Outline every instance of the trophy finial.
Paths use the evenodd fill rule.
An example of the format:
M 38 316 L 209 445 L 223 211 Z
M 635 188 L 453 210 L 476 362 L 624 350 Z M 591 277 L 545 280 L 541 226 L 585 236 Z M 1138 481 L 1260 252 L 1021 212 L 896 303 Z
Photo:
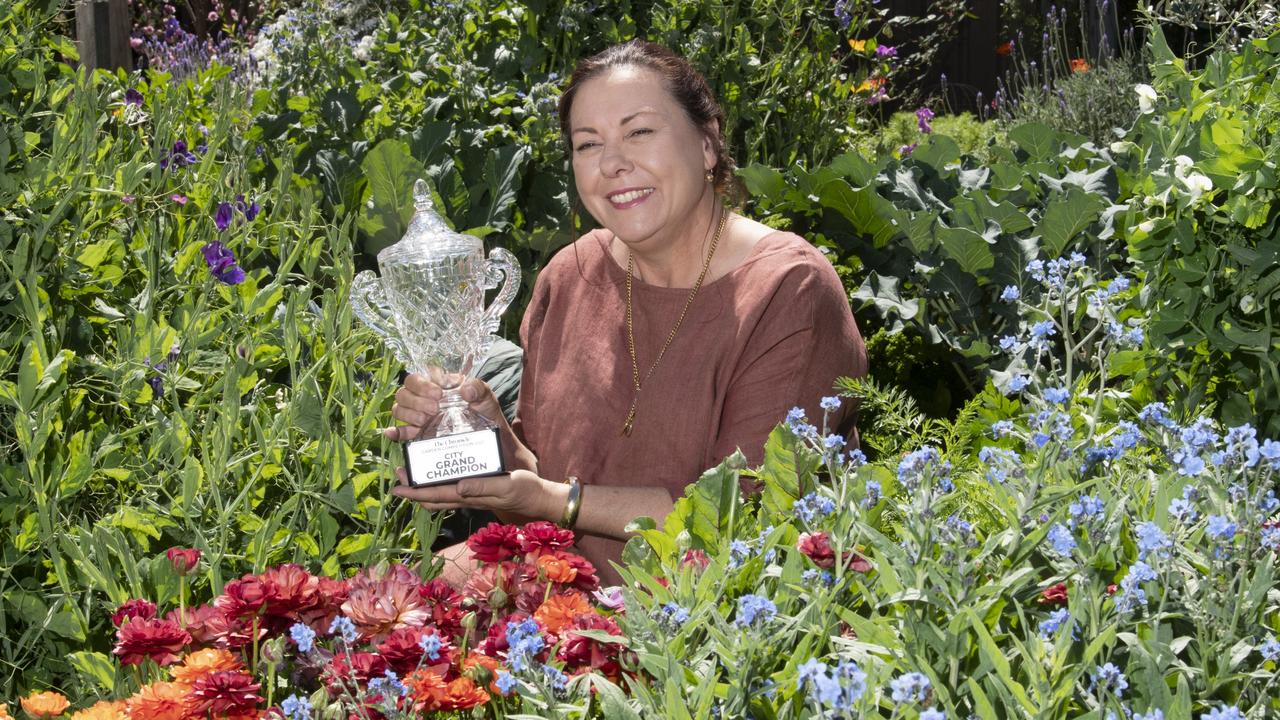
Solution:
M 432 209 L 433 204 L 431 197 L 430 189 L 426 181 L 420 178 L 414 182 L 413 190 L 414 204 L 417 211 L 424 211 Z

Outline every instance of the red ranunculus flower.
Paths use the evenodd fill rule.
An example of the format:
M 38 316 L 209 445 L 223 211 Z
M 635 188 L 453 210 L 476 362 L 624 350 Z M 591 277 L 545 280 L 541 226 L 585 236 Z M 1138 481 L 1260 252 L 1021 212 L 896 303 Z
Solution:
M 556 655 L 557 659 L 565 663 L 566 669 L 572 672 L 598 671 L 615 681 L 619 679 L 621 671 L 619 655 L 623 647 L 616 643 L 607 643 L 588 638 L 578 633 L 577 630 L 597 630 L 620 636 L 623 634 L 614 620 L 593 613 L 585 613 L 577 616 L 571 627 L 563 632 L 561 636 L 562 640 Z
M 363 635 L 377 641 L 383 639 L 395 629 L 408 626 L 422 627 L 431 615 L 420 593 L 421 579 L 404 565 L 394 564 L 384 570 L 368 567 L 351 579 L 348 586 L 348 597 L 342 606 L 343 613 L 352 620 Z
M 527 524 L 522 528 L 520 534 L 521 542 L 520 546 L 522 551 L 527 554 L 539 554 L 552 551 L 566 551 L 571 549 L 574 541 L 574 534 L 572 530 L 565 529 L 546 521 L 536 521 Z
M 229 618 L 245 618 L 257 615 L 267 601 L 268 589 L 259 576 L 253 575 L 245 575 L 240 579 L 231 581 L 224 586 L 223 594 L 216 598 L 213 603 L 216 608 Z
M 702 549 L 688 549 L 685 553 L 681 561 L 681 567 L 690 566 L 700 570 L 707 568 L 710 562 L 708 555 Z
M 360 685 L 365 685 L 373 677 L 383 676 L 388 668 L 386 660 L 378 654 L 365 652 L 347 653 L 335 655 L 324 670 L 324 680 L 331 693 L 341 691 L 345 683 L 349 682 L 350 678 L 354 677 Z
M 200 549 L 190 548 L 181 548 L 175 547 L 170 549 L 165 553 L 174 570 L 179 576 L 185 576 L 197 567 L 201 554 Z
M 147 620 L 155 618 L 157 613 L 157 605 L 146 600 L 134 598 L 127 601 L 118 608 L 111 618 L 114 626 L 119 627 L 127 620 Z
M 324 600 L 320 593 L 320 580 L 297 564 L 282 564 L 268 569 L 259 576 L 266 590 L 266 600 L 264 606 L 264 619 L 273 632 L 281 632 L 293 624 L 303 619 L 303 612 L 313 611 L 324 604 Z
M 1060 582 L 1043 590 L 1038 600 L 1039 604 L 1050 605 L 1065 605 L 1068 601 L 1068 597 L 1067 586 L 1065 582 Z
M 1117 590 L 1117 585 L 1113 583 L 1107 585 L 1106 590 L 1107 595 L 1114 595 Z
M 856 551 L 850 551 L 845 554 L 846 560 L 846 567 L 856 572 L 867 573 L 871 571 L 874 567 L 867 558 Z
M 310 626 L 318 632 L 327 632 L 328 628 L 336 616 L 341 613 L 341 605 L 347 600 L 349 589 L 348 581 L 330 578 L 321 576 L 317 578 L 316 592 L 319 599 L 318 604 L 299 613 L 301 621 Z
M 433 629 L 414 627 L 404 627 L 391 632 L 385 640 L 377 646 L 378 652 L 392 669 L 402 678 L 421 665 L 425 667 L 440 666 L 448 667 L 452 665 L 456 650 L 446 637 L 442 636 Z M 423 658 L 425 653 L 420 643 L 426 635 L 436 635 L 440 642 L 440 647 L 435 658 Z
M 444 637 L 458 637 L 462 632 L 463 603 L 464 597 L 445 581 L 439 578 L 434 578 L 419 586 L 419 592 L 431 614 L 426 624 L 435 626 Z
M 217 636 L 207 625 L 210 619 L 217 615 L 221 619 L 221 613 L 211 605 L 189 606 L 183 612 L 176 608 L 165 615 L 165 619 L 175 622 L 192 636 L 192 645 L 209 647 L 216 642 Z
M 149 658 L 162 666 L 176 662 L 185 646 L 191 642 L 192 637 L 174 621 L 150 618 L 148 619 L 133 619 L 123 624 L 117 631 L 117 642 L 112 654 L 119 656 L 122 665 L 140 664 L 144 659 Z
M 797 549 L 806 556 L 820 568 L 832 568 L 835 563 L 835 557 L 827 532 L 815 532 L 800 534 L 797 544 Z
M 191 689 L 187 704 L 193 717 L 217 717 L 246 715 L 254 712 L 262 699 L 257 693 L 260 687 L 247 672 L 237 670 L 213 672 L 196 680 Z
M 228 649 L 238 649 L 252 644 L 256 636 L 259 640 L 267 636 L 267 630 L 263 625 L 260 618 L 254 617 L 242 618 L 230 617 L 215 608 L 215 612 L 209 615 L 204 622 L 204 632 L 212 637 L 217 646 Z
M 594 565 L 582 556 L 574 553 L 567 553 L 563 558 L 575 569 L 576 573 L 572 586 L 585 592 L 593 592 L 599 588 L 599 581 Z
M 515 558 L 521 551 L 521 546 L 519 530 L 516 526 L 492 522 L 474 533 L 466 540 L 466 544 L 477 560 L 484 562 L 501 562 Z

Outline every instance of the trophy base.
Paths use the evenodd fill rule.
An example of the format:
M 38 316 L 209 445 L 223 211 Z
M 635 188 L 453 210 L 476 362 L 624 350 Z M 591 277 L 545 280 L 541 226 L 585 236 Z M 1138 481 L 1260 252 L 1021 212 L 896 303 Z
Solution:
M 409 485 L 416 488 L 451 483 L 467 478 L 505 474 L 506 470 L 497 428 L 487 428 L 475 431 L 413 440 L 404 444 L 404 448 Z

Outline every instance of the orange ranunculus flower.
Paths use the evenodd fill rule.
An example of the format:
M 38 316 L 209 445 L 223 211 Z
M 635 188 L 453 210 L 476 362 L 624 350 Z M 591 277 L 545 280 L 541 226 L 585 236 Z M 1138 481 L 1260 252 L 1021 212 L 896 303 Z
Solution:
M 11 720 L 11 716 L 9 712 L 8 705 L 5 703 L 0 703 L 0 720 Z
M 446 695 L 440 706 L 440 710 L 465 710 L 485 704 L 490 700 L 490 694 L 476 685 L 474 681 L 466 676 L 462 676 L 448 683 Z
M 187 701 L 190 690 L 189 686 L 174 682 L 157 682 L 143 687 L 126 701 L 126 710 L 131 720 L 188 720 L 188 708 Z
M 1088 72 L 1093 67 L 1084 58 L 1075 58 L 1070 60 L 1070 66 L 1073 73 L 1079 73 Z
M 420 712 L 432 712 L 440 709 L 443 702 L 448 698 L 448 683 L 440 673 L 427 666 L 416 670 L 406 677 L 403 681 L 408 688 L 416 710 Z
M 109 701 L 103 700 L 89 707 L 72 714 L 70 720 L 128 720 L 129 716 L 126 711 L 125 701 Z
M 190 686 L 195 684 L 197 680 L 212 673 L 224 671 L 237 671 L 243 669 L 243 665 L 237 656 L 224 649 L 218 648 L 206 648 L 187 654 L 182 663 L 171 667 L 170 671 L 174 681 Z
M 572 624 L 578 615 L 594 612 L 582 593 L 571 592 L 562 594 L 551 594 L 534 613 L 535 619 L 543 625 L 550 633 L 559 634 L 565 628 Z
M 45 691 L 34 693 L 25 698 L 21 699 L 21 705 L 28 714 L 36 718 L 48 718 L 62 715 L 70 706 L 68 699 L 63 695 L 56 692 Z
M 851 48 L 855 52 L 862 53 L 866 51 L 867 40 L 863 39 L 849 39 L 848 42 Z
M 462 663 L 462 672 L 479 683 L 486 683 L 490 693 L 499 695 L 503 695 L 496 683 L 499 672 L 502 668 L 500 661 L 497 659 L 473 650 Z
M 552 582 L 567 584 L 572 583 L 577 576 L 577 569 L 566 559 L 561 556 L 561 551 L 555 551 L 538 557 L 537 563 L 540 573 Z
M 997 46 L 995 51 L 997 55 L 1006 56 L 1012 52 L 1013 48 L 1013 41 L 1007 41 Z

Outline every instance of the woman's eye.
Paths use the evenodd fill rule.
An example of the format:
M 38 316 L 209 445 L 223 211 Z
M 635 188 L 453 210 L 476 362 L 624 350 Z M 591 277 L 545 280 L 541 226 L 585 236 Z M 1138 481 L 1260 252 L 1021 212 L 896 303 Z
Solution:
M 593 148 L 598 144 L 594 142 L 588 141 L 580 144 L 576 146 L 575 151 L 580 152 Z
M 633 136 L 652 134 L 652 130 L 648 128 L 638 128 L 634 130 L 628 135 Z

